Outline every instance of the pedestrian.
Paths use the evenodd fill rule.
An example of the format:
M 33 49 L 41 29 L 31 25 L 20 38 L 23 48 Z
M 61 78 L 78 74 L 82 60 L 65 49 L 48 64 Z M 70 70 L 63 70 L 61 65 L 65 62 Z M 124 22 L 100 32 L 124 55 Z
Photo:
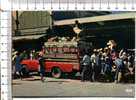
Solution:
M 123 60 L 119 58 L 119 57 L 118 55 L 114 62 L 116 67 L 115 77 L 115 81 L 113 82 L 117 83 L 121 81 L 122 75 L 124 69 L 124 65 Z
M 81 81 L 84 82 L 86 80 L 88 79 L 86 78 L 90 78 L 89 75 L 90 77 L 89 73 L 90 75 L 90 70 L 91 66 L 90 68 L 91 63 L 90 56 L 89 57 L 89 52 L 86 51 L 82 61 L 81 62 L 82 66 L 81 77 Z
M 40 71 L 41 81 L 44 82 L 45 78 L 44 80 L 45 74 L 45 58 L 42 56 L 44 55 L 41 51 L 39 54 L 39 58 L 38 61 L 39 59 Z
M 94 49 L 94 53 L 92 54 L 91 59 L 93 71 L 93 81 L 98 81 L 100 74 L 101 70 L 101 66 L 100 57 L 98 50 Z
M 106 78 L 107 81 L 113 81 L 113 78 L 112 75 L 113 77 L 112 72 L 112 60 L 110 56 L 110 54 L 106 54 L 105 59 L 105 64 L 104 71 Z
M 103 50 L 102 54 L 100 58 L 101 62 L 101 73 L 99 74 L 104 75 L 105 73 L 105 60 L 106 56 L 108 53 L 108 48 L 106 46 Z
M 15 60 L 15 76 L 18 72 L 20 79 L 21 77 L 21 81 L 23 77 L 22 72 L 22 68 L 23 68 L 21 64 L 22 58 L 19 52 L 17 52 Z

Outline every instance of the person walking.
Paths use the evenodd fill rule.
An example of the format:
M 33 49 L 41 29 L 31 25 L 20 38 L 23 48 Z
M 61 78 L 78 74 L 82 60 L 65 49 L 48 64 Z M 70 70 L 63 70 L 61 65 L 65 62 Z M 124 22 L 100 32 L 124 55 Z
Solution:
M 19 52 L 17 52 L 15 60 L 15 76 L 18 72 L 19 73 L 19 77 L 21 78 L 21 81 L 23 76 L 22 73 L 22 68 L 23 68 L 21 64 L 22 58 Z
M 39 54 L 39 59 L 38 57 L 40 67 L 40 71 L 41 81 L 44 82 L 45 78 L 44 80 L 45 74 L 45 58 L 42 56 L 44 55 L 41 51 Z
M 88 52 L 85 52 L 85 54 L 82 61 L 81 60 L 82 67 L 81 76 L 81 80 L 83 83 L 86 79 L 87 81 L 87 78 L 90 78 L 87 76 L 91 76 L 87 74 L 90 74 L 90 68 L 91 62 L 90 57 Z

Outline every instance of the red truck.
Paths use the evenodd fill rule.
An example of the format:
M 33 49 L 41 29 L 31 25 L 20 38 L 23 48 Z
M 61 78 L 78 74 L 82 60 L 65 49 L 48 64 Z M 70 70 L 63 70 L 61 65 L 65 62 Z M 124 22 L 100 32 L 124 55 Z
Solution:
M 46 42 L 44 46 L 45 53 L 44 58 L 45 56 L 45 66 L 46 72 L 50 72 L 52 76 L 56 78 L 60 78 L 61 77 L 63 73 L 76 74 L 74 73 L 79 72 L 80 68 L 79 59 L 79 55 L 77 46 L 77 42 L 61 42 L 63 43 L 55 42 Z M 21 62 L 22 66 L 28 70 L 30 72 L 36 72 L 34 71 L 38 72 L 39 70 L 39 63 L 37 59 L 26 59 Z

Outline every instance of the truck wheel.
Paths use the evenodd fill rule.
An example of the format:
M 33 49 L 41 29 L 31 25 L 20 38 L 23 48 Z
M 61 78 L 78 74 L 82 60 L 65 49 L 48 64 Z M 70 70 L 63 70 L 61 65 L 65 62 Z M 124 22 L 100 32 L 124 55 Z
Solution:
M 25 76 L 29 76 L 29 70 L 27 69 L 27 65 L 22 65 L 22 70 L 21 71 L 24 77 Z
M 60 68 L 56 67 L 55 66 L 52 70 L 51 75 L 52 73 L 52 77 L 56 78 L 60 78 L 62 74 L 62 70 L 61 72 Z

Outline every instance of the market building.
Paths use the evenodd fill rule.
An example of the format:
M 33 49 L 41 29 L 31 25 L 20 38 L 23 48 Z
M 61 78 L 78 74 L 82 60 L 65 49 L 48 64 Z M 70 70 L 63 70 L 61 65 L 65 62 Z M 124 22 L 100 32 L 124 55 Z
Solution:
M 25 49 L 40 49 L 45 41 L 47 41 L 48 36 L 52 36 L 52 37 L 57 35 L 63 37 L 71 34 L 71 35 L 75 33 L 73 29 L 75 26 L 75 21 L 79 21 L 79 27 L 82 31 L 79 35 L 83 41 L 91 41 L 96 48 L 104 47 L 106 42 L 110 39 L 114 39 L 119 45 L 119 48 L 123 48 L 134 49 L 135 33 L 135 12 L 121 12 L 117 13 L 111 12 L 81 12 L 83 11 L 75 12 L 70 11 L 68 12 L 61 12 L 39 11 L 36 12 L 32 11 L 19 12 L 15 11 L 17 12 L 13 12 L 12 22 L 13 26 L 12 30 L 13 36 L 13 48 L 20 50 Z

